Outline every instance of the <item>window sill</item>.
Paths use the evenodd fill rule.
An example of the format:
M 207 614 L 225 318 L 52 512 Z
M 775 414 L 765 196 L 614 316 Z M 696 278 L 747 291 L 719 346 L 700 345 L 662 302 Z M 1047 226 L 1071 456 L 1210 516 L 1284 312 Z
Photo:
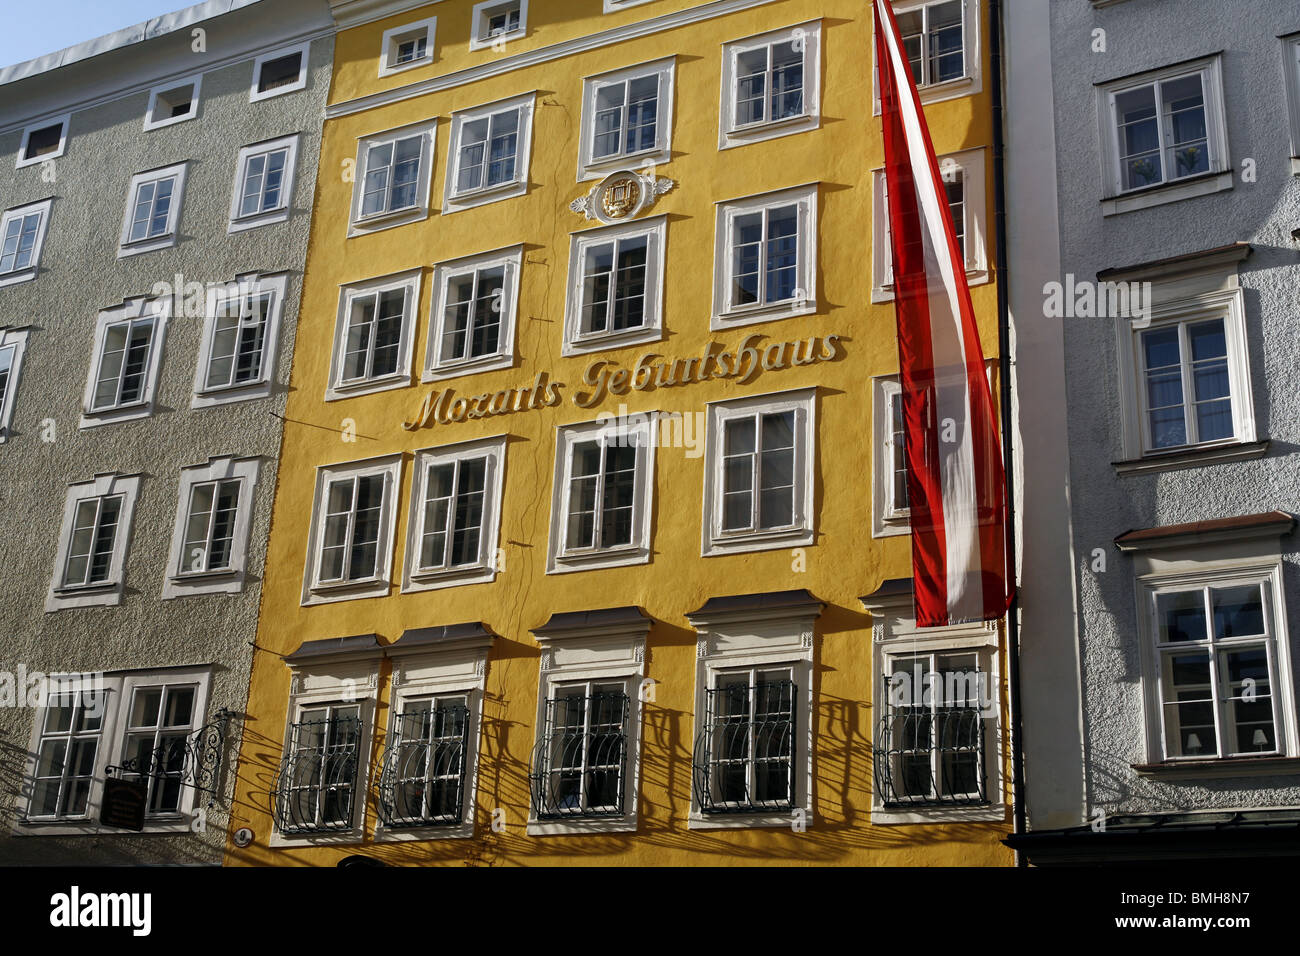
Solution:
M 188 813 L 179 815 L 169 814 L 165 822 L 145 820 L 144 830 L 138 831 L 106 826 L 91 817 L 53 820 L 31 820 L 19 818 L 11 834 L 16 837 L 66 836 L 93 836 L 102 838 L 115 836 L 140 838 L 155 835 L 191 833 L 190 819 Z
M 575 338 L 566 337 L 562 347 L 562 356 L 569 357 L 611 350 L 663 340 L 663 328 L 657 325 L 652 327 L 645 327 L 623 330 L 613 333 Z
M 600 550 L 596 552 L 577 555 L 552 555 L 548 563 L 547 574 L 557 574 L 578 572 L 613 567 L 649 563 L 650 549 L 634 546 Z
M 1245 756 L 1196 760 L 1172 761 L 1150 764 L 1131 764 L 1132 769 L 1141 777 L 1171 779 L 1209 779 L 1282 774 L 1294 774 L 1300 771 L 1300 757 L 1271 755 L 1262 757 Z
M 525 180 L 515 180 L 480 189 L 461 193 L 449 193 L 446 197 L 442 210 L 444 215 L 516 197 L 524 194 L 528 188 Z M 518 154 L 515 161 L 519 161 Z
M 173 232 L 162 236 L 143 239 L 133 243 L 121 244 L 117 252 L 117 258 L 121 259 L 154 251 L 176 247 L 179 237 Z
M 391 585 L 387 577 L 378 577 L 357 581 L 346 582 L 335 584 L 312 584 L 306 587 L 301 606 L 312 606 L 346 601 L 389 596 Z
M 1227 170 L 1202 174 L 1102 198 L 1101 203 L 1103 216 L 1110 216 L 1233 189 L 1233 171 Z
M 481 563 L 472 565 L 437 571 L 417 571 L 409 573 L 401 589 L 402 594 L 408 593 L 493 582 L 498 571 L 495 567 Z
M 474 833 L 473 820 L 458 824 L 450 825 L 435 825 L 400 827 L 386 827 L 382 823 L 377 826 L 374 835 L 374 843 L 424 842 L 429 841 L 473 838 Z
M 400 371 L 383 377 L 346 384 L 334 384 L 328 388 L 325 398 L 326 402 L 339 401 L 379 392 L 408 387 L 412 384 L 409 371 Z
M 79 595 L 92 595 L 105 593 L 115 590 L 118 586 L 117 581 L 77 586 L 59 586 L 54 588 L 54 594 L 59 597 L 71 597 Z
M 1214 465 L 1229 462 L 1263 458 L 1269 449 L 1269 440 L 1255 442 L 1239 442 L 1209 447 L 1197 447 L 1149 455 L 1139 459 L 1131 459 L 1111 462 L 1119 477 Z
M 815 130 L 820 127 L 820 115 L 815 113 L 729 129 L 720 128 L 718 149 L 722 150 Z
M 885 286 L 873 286 L 871 293 L 871 303 L 876 304 L 887 303 L 895 301 L 895 288 L 892 283 Z M 966 274 L 968 287 L 975 287 L 987 284 L 990 280 L 991 276 L 990 270 L 986 267 L 967 269 Z
M 603 178 L 611 174 L 622 170 L 643 169 L 649 166 L 660 166 L 671 162 L 671 150 L 665 146 L 639 150 L 635 152 L 604 157 L 583 163 L 579 171 L 578 183 L 585 182 Z
M 149 417 L 152 413 L 152 402 L 145 402 L 140 404 L 96 411 L 83 411 L 79 423 L 79 429 L 86 429 Z
M 380 79 L 422 67 L 433 65 L 435 59 L 430 55 L 425 56 L 405 63 L 390 65 L 381 65 L 378 75 Z
M 811 299 L 795 300 L 759 307 L 754 307 L 717 313 L 711 318 L 710 331 L 725 331 L 730 329 L 817 313 L 817 303 Z
M 351 220 L 346 234 L 349 238 L 397 227 L 427 219 L 429 212 L 426 199 L 424 203 L 388 212 L 371 214 Z
M 1003 822 L 1006 818 L 1006 807 L 1000 804 L 977 806 L 942 806 L 906 808 L 873 806 L 871 813 L 871 825 L 895 825 L 973 822 Z
M 13 285 L 32 280 L 37 277 L 37 268 L 33 267 L 24 270 L 7 273 L 0 276 L 0 287 Z
M 359 827 L 347 830 L 324 830 L 305 833 L 284 834 L 277 830 L 273 831 L 269 841 L 269 848 L 286 848 L 324 845 L 359 844 L 364 842 L 364 836 Z
M 732 536 L 713 536 L 708 539 L 702 551 L 702 558 L 736 553 L 782 549 L 811 545 L 815 540 L 815 535 L 812 529 L 800 527 L 778 531 L 768 531 Z
M 193 582 L 198 583 L 205 582 L 233 577 L 239 575 L 239 568 L 232 568 L 202 571 L 183 572 L 171 575 L 170 580 L 175 583 Z
M 923 107 L 933 103 L 977 94 L 982 91 L 982 85 L 976 75 L 972 74 L 939 83 L 924 85 L 917 88 L 918 96 Z M 878 90 L 873 93 L 873 116 L 877 117 L 883 114 Z
M 195 409 L 233 404 L 246 401 L 257 400 L 269 397 L 272 385 L 268 379 L 256 382 L 239 384 L 232 386 L 201 390 L 194 393 L 191 402 L 191 408 Z
M 804 809 L 793 807 L 783 811 L 769 811 L 705 814 L 693 809 L 688 820 L 688 830 L 714 830 L 760 828 L 789 828 L 797 821 L 806 829 L 813 827 L 814 819 L 812 812 Z
M 505 44 L 522 38 L 527 34 L 525 28 L 505 33 L 500 33 L 488 37 L 476 38 L 470 38 L 470 51 L 494 50 L 498 44 Z
M 457 363 L 425 369 L 421 377 L 422 384 L 462 377 L 482 372 L 492 371 L 510 367 L 514 361 L 514 354 L 497 354 L 495 355 L 483 356 Z
M 872 538 L 878 538 L 907 535 L 911 534 L 911 527 L 909 517 L 891 518 L 878 519 L 872 533 Z
M 285 221 L 289 218 L 290 210 L 287 206 L 230 220 L 227 231 L 228 235 L 260 227 Z
M 638 830 L 637 818 L 633 815 L 619 817 L 556 819 L 541 820 L 531 819 L 527 822 L 526 832 L 528 836 L 549 836 L 618 833 L 632 833 Z

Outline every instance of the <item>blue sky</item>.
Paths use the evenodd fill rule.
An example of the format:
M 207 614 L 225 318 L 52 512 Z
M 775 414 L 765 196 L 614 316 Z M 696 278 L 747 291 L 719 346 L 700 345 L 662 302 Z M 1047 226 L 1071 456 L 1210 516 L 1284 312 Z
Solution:
M 4 30 L 0 30 L 0 65 L 12 65 L 144 21 L 152 17 L 191 5 L 199 0 L 5 0 Z

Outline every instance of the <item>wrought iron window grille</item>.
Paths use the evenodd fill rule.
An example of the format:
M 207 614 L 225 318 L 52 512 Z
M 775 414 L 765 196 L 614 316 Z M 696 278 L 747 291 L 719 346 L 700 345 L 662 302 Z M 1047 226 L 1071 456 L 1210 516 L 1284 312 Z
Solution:
M 890 702 L 880 723 L 874 755 L 875 783 L 885 808 L 964 806 L 988 805 L 985 759 L 985 721 L 978 706 L 953 706 L 897 705 Z
M 217 796 L 226 735 L 233 713 L 225 708 L 220 708 L 213 721 L 182 739 L 176 740 L 150 750 L 145 758 L 131 758 L 105 768 L 106 774 L 130 778 L 179 779 L 181 786 L 190 786 L 197 791 Z
M 459 825 L 463 818 L 469 727 L 469 710 L 463 703 L 408 711 L 399 717 L 386 750 L 378 786 L 378 811 L 385 826 L 392 828 Z
M 351 830 L 352 826 L 362 726 L 360 716 L 331 716 L 321 720 L 305 721 L 293 724 L 289 747 L 272 790 L 273 812 L 277 828 L 281 833 L 292 834 Z
M 696 739 L 693 779 L 696 804 L 704 814 L 733 814 L 792 809 L 796 804 L 794 767 L 795 701 L 798 689 L 792 680 L 781 680 L 729 685 L 706 691 L 704 727 Z
M 544 731 L 534 750 L 530 774 L 530 785 L 534 816 L 540 820 L 597 817 L 619 817 L 623 815 L 626 780 L 627 735 L 630 706 L 628 695 L 621 692 L 599 692 L 584 696 L 557 696 L 546 701 Z

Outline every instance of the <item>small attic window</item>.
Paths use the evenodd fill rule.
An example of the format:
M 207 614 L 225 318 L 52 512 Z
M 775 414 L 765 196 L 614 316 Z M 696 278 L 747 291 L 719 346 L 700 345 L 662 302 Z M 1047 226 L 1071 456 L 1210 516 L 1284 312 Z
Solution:
M 436 17 L 425 20 L 390 29 L 383 34 L 379 73 L 381 77 L 405 70 L 433 63 Z
M 145 118 L 145 131 L 192 119 L 197 115 L 197 110 L 201 77 L 196 76 L 167 86 L 156 88 L 151 92 L 150 104 Z
M 253 84 L 250 92 L 250 102 L 303 89 L 306 84 L 306 64 L 308 44 L 296 48 L 279 50 L 256 59 L 254 66 Z
M 17 168 L 62 156 L 65 150 L 69 117 L 66 116 L 52 122 L 46 122 L 29 127 L 24 131 L 16 165 Z

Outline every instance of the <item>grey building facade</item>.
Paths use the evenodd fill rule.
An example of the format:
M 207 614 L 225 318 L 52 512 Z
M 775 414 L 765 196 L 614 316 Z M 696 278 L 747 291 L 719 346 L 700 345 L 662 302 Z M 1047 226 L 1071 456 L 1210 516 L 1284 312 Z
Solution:
M 1036 863 L 1300 854 L 1300 736 L 1296 735 L 1300 638 L 1300 538 L 1293 529 L 1300 504 L 1300 339 L 1294 331 L 1300 244 L 1300 3 L 1250 0 L 1221 5 L 1189 0 L 1008 1 L 1008 259 L 1015 355 L 1022 541 L 1023 735 L 1029 834 L 1009 841 Z
M 326 0 L 215 0 L 0 72 L 0 506 L 8 519 L 0 540 L 0 773 L 0 862 L 219 863 L 222 851 L 257 618 L 271 506 L 333 51 L 333 27 Z

